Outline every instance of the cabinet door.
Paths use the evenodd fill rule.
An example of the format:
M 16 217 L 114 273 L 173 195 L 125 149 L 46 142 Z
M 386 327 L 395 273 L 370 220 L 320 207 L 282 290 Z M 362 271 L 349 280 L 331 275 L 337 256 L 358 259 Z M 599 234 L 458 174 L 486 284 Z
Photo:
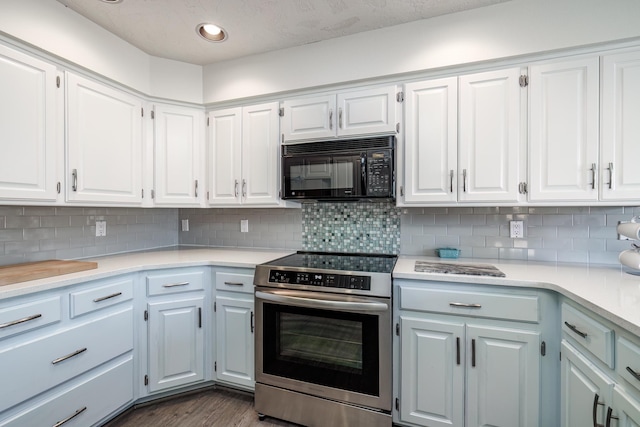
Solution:
M 540 379 L 539 332 L 485 326 L 467 325 L 467 421 L 465 425 L 470 427 L 483 426 L 510 427 L 539 427 L 539 387 Z
M 58 128 L 57 112 L 62 110 L 61 103 L 63 96 L 58 97 L 56 86 L 56 69 L 53 65 L 0 45 L 0 91 L 2 98 L 0 105 L 0 182 L 0 199 L 33 200 L 54 202 L 57 198 L 57 186 L 62 172 L 56 158 L 62 159 L 62 140 L 59 136 L 63 130 L 61 122 Z
M 221 381 L 252 389 L 254 388 L 254 304 L 252 298 L 217 296 L 216 301 L 216 345 L 217 357 L 216 378 Z
M 154 109 L 155 187 L 155 205 L 199 206 L 204 194 L 204 183 L 201 177 L 203 167 L 202 163 L 204 112 L 198 109 L 165 105 L 156 105 Z
M 243 204 L 259 205 L 278 204 L 279 171 L 278 167 L 280 154 L 279 150 L 280 146 L 278 138 L 279 132 L 278 102 L 273 102 L 265 104 L 243 107 L 242 116 L 242 175 L 241 192 Z
M 142 121 L 142 104 L 138 98 L 68 72 L 67 77 L 67 154 L 68 158 L 67 181 L 67 200 L 71 202 L 89 202 L 139 205 L 142 201 Z
M 598 199 L 597 181 L 599 102 L 599 59 L 595 57 L 564 62 L 536 65 L 530 67 L 530 128 L 529 161 L 530 174 L 529 201 L 594 201 Z
M 640 52 L 635 52 L 603 56 L 602 102 L 601 181 L 601 200 L 640 200 L 640 169 L 637 164 L 640 156 L 640 95 L 640 61 Z
M 520 161 L 523 154 L 521 132 L 521 93 L 523 89 L 519 86 L 520 68 L 515 68 L 463 76 L 459 77 L 460 93 L 459 118 L 458 187 L 460 201 L 479 202 L 517 202 L 519 198 Z
M 463 413 L 464 409 L 464 324 L 455 322 L 433 321 L 413 318 L 404 315 L 400 317 L 401 330 L 400 349 L 400 420 L 423 426 L 445 426 L 462 427 L 464 423 Z
M 241 200 L 240 196 L 242 157 L 242 109 L 238 107 L 211 112 L 209 118 L 210 135 L 208 156 L 209 170 L 209 205 L 220 205 L 239 204 Z
M 153 302 L 148 304 L 149 370 L 149 391 L 154 392 L 178 386 L 182 386 L 204 380 L 204 338 L 202 316 L 204 297 L 192 298 L 166 302 Z
M 396 128 L 396 86 L 370 89 L 337 94 L 337 136 L 353 136 L 367 134 L 386 133 L 395 132 Z
M 329 138 L 336 136 L 336 98 L 334 94 L 309 98 L 300 98 L 283 101 L 284 113 L 282 120 L 282 128 L 283 142 L 287 142 L 299 140 Z
M 561 427 L 604 425 L 607 406 L 611 404 L 611 392 L 613 385 L 613 381 L 594 365 L 569 343 L 562 341 L 561 349 Z
M 457 77 L 405 84 L 405 120 L 406 124 L 404 154 L 404 202 L 408 204 L 431 202 L 455 202 L 457 198 L 457 182 L 454 178 L 457 164 Z
M 613 416 L 617 416 L 618 420 L 616 426 L 619 427 L 636 427 L 640 426 L 640 401 L 628 394 L 620 387 L 616 386 L 613 391 L 612 405 L 615 410 L 611 412 Z

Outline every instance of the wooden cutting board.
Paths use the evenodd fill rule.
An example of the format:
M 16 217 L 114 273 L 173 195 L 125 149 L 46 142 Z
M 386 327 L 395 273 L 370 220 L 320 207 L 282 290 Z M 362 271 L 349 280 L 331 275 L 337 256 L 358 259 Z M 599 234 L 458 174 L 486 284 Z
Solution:
M 4 266 L 0 266 L 0 286 L 10 284 L 39 279 L 82 271 L 93 269 L 97 268 L 97 262 L 64 260 L 49 260 L 43 261 L 18 264 Z

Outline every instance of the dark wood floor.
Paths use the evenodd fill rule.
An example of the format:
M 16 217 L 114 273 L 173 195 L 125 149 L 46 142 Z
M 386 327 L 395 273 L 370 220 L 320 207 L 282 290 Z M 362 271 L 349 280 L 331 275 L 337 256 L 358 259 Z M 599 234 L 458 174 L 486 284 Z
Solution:
M 253 407 L 253 395 L 226 389 L 216 388 L 170 399 L 157 403 L 153 403 L 131 410 L 108 423 L 104 427 L 198 427 L 210 426 L 221 427 L 293 427 L 297 425 L 267 417 L 264 421 L 259 421 L 257 414 Z

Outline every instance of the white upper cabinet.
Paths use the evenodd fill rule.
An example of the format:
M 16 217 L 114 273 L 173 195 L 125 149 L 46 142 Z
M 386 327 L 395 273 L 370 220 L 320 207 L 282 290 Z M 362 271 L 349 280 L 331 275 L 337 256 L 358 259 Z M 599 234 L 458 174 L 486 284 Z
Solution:
M 404 192 L 404 203 L 453 202 L 457 200 L 457 126 L 457 77 L 440 79 L 406 84 L 404 88 L 405 96 Z
M 599 103 L 599 59 L 594 57 L 534 65 L 530 67 L 530 123 L 529 160 L 530 169 L 529 200 L 533 202 L 546 201 L 578 201 L 589 202 L 598 200 L 598 186 L 597 182 Z
M 154 108 L 154 148 L 155 152 L 154 183 L 154 201 L 157 206 L 200 206 L 204 200 L 205 184 L 202 177 L 204 168 L 203 156 L 204 134 L 204 111 L 198 108 L 194 108 L 170 105 L 156 104 Z
M 517 202 L 519 198 L 520 159 L 523 154 L 521 135 L 521 88 L 519 82 L 521 72 L 519 68 L 507 69 L 461 76 L 459 80 L 460 87 L 458 176 L 460 180 L 459 189 L 459 200 L 467 202 Z
M 521 134 L 523 117 L 521 103 L 520 68 L 508 69 L 406 84 L 405 109 L 404 186 L 400 192 L 404 204 L 449 204 L 459 202 L 484 203 L 518 203 L 520 178 L 523 170 L 524 141 Z
M 601 177 L 600 181 L 601 199 L 607 201 L 613 201 L 640 200 L 640 168 L 637 163 L 640 158 L 640 51 L 616 54 L 604 56 L 602 64 L 602 100 L 601 109 L 602 127 L 601 150 Z
M 214 206 L 253 205 L 260 206 L 277 206 L 281 203 L 278 196 L 279 186 L 279 110 L 277 101 L 263 104 L 219 110 L 209 113 L 209 124 L 210 132 L 208 157 L 209 161 L 209 205 Z
M 58 197 L 60 181 L 62 177 L 63 144 L 63 121 L 57 114 L 62 112 L 62 104 L 63 96 L 56 87 L 57 68 L 53 65 L 4 46 L 0 46 L 0 91 L 2 98 L 0 105 L 0 190 L 0 199 L 19 201 L 55 202 Z
M 142 103 L 139 98 L 108 86 L 71 73 L 67 74 L 67 201 L 94 204 L 113 204 L 140 205 L 142 201 Z
M 396 133 L 396 86 L 388 86 L 378 88 L 368 89 L 314 97 L 290 99 L 283 102 L 284 114 L 282 120 L 282 139 L 284 143 L 306 140 L 312 140 L 372 134 L 381 134 Z

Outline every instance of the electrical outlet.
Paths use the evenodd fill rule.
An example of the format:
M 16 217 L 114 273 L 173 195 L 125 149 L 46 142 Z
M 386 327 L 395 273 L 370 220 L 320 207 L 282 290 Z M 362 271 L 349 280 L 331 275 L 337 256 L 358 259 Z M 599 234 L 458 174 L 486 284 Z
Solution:
M 515 221 L 510 221 L 510 237 L 513 238 L 523 238 L 524 236 L 524 226 L 523 221 L 517 220 L 513 220 Z
M 106 236 L 106 221 L 102 220 L 98 220 L 97 222 L 96 220 L 96 237 L 102 237 Z
M 240 224 L 241 232 L 248 232 L 248 220 L 246 219 L 242 220 L 241 219 Z
M 184 219 L 182 220 L 181 221 L 181 227 L 182 231 L 189 231 L 189 221 L 188 219 Z

